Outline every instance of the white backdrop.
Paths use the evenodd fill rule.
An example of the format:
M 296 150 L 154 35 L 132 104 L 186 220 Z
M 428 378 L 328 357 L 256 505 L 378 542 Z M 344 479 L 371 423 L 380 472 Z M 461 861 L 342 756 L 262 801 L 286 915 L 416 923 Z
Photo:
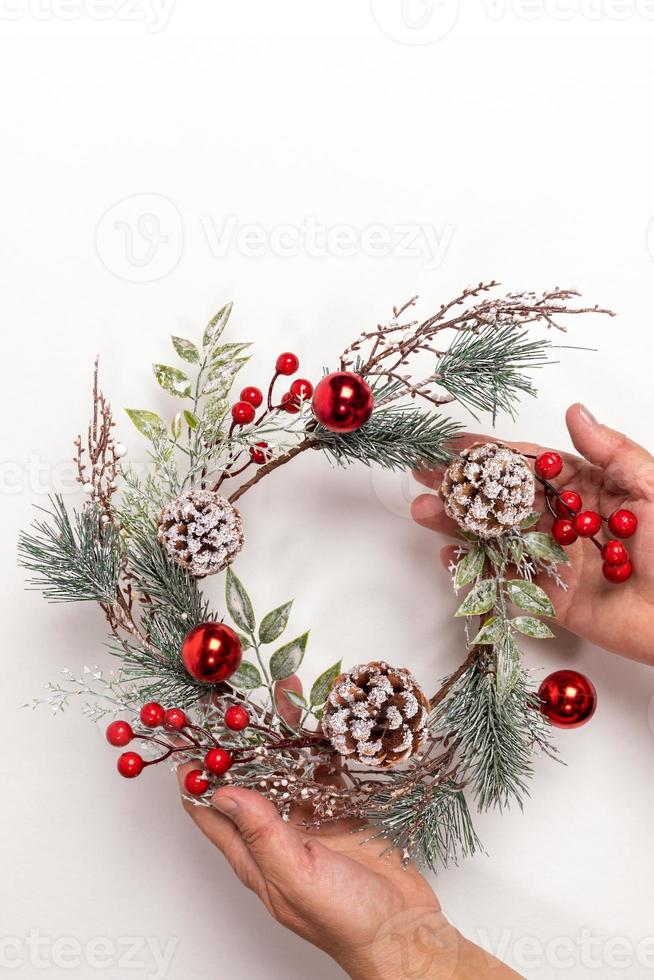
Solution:
M 98 976 L 203 980 L 218 977 L 334 978 L 343 975 L 326 957 L 276 927 L 179 809 L 172 778 L 159 770 L 132 784 L 118 778 L 104 737 L 74 710 L 60 718 L 19 709 L 64 667 L 105 662 L 103 625 L 94 608 L 49 606 L 24 588 L 15 564 L 15 539 L 53 480 L 75 502 L 69 479 L 71 443 L 87 416 L 90 373 L 95 352 L 102 352 L 102 381 L 116 408 L 158 404 L 149 362 L 168 359 L 168 334 L 196 334 L 219 305 L 236 300 L 230 338 L 257 342 L 244 382 L 262 382 L 279 350 L 297 350 L 308 377 L 315 377 L 356 332 L 388 316 L 391 306 L 419 293 L 425 314 L 474 279 L 496 277 L 510 289 L 570 285 L 619 312 L 618 320 L 577 321 L 568 342 L 597 348 L 597 353 L 561 351 L 561 364 L 542 373 L 540 401 L 527 401 L 516 424 L 503 419 L 498 431 L 569 449 L 562 411 L 573 400 L 585 401 L 598 417 L 651 446 L 653 153 L 652 138 L 654 4 L 639 0 L 489 0 L 463 11 L 454 0 L 212 3 L 169 0 L 0 0 L 0 77 L 3 95 L 1 210 L 2 436 L 3 702 L 1 951 L 8 976 L 94 979 Z M 568 767 L 540 761 L 528 806 L 477 820 L 488 853 L 444 873 L 434 882 L 445 910 L 457 926 L 532 978 L 644 977 L 654 971 L 652 852 L 654 673 L 562 634 L 556 642 L 530 651 L 531 662 L 547 671 L 570 663 L 593 677 L 600 705 L 591 725 L 557 738 Z M 437 559 L 439 541 L 407 520 L 412 481 L 357 469 L 337 473 L 317 454 L 277 473 L 243 500 L 248 542 L 237 567 L 262 611 L 295 595 L 293 625 L 313 628 L 306 675 L 342 654 L 347 663 L 379 655 L 413 668 L 424 679 L 445 673 L 461 655 L 460 628 L 450 619 L 455 602 Z M 141 458 L 144 446 L 124 415 L 120 431 L 133 459 Z M 165 949 L 171 958 L 157 969 L 154 955 Z

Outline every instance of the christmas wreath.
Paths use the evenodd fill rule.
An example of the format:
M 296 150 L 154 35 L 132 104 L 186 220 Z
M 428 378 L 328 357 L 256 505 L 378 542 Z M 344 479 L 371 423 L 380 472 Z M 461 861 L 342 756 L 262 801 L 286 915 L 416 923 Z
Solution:
M 199 344 L 176 336 L 171 342 L 184 367 L 154 364 L 156 382 L 180 403 L 170 421 L 147 409 L 126 412 L 149 444 L 149 470 L 144 474 L 125 463 L 126 448 L 114 437 L 115 419 L 94 373 L 92 415 L 86 436 L 75 439 L 75 463 L 85 502 L 71 513 L 59 495 L 20 540 L 20 561 L 50 601 L 96 601 L 106 618 L 116 671 L 87 667 L 79 678 L 66 668 L 43 700 L 57 713 L 77 694 L 91 720 L 111 718 L 105 734 L 110 744 L 122 748 L 117 771 L 130 779 L 158 762 L 198 762 L 185 778 L 186 795 L 198 805 L 210 805 L 211 794 L 224 782 L 253 789 L 271 798 L 285 817 L 299 803 L 310 825 L 352 816 L 429 868 L 475 851 L 479 844 L 469 812 L 469 798 L 481 809 L 523 801 L 537 750 L 552 754 L 549 724 L 580 725 L 591 716 L 596 698 L 590 681 L 561 671 L 535 689 L 517 646 L 519 637 L 551 638 L 552 602 L 533 579 L 543 572 L 564 588 L 558 567 L 568 559 L 563 548 L 579 535 L 594 536 L 610 582 L 625 581 L 632 569 L 622 539 L 636 531 L 635 516 L 622 510 L 607 519 L 614 538 L 603 545 L 595 538 L 603 518 L 584 508 L 578 492 L 554 487 L 563 462 L 551 451 L 531 460 L 499 442 L 474 445 L 457 455 L 451 448 L 460 428 L 441 409 L 455 400 L 474 412 L 513 412 L 520 393 L 536 394 L 525 370 L 547 364 L 552 340 L 528 336 L 533 325 L 559 330 L 566 315 L 611 311 L 575 306 L 577 292 L 559 289 L 494 298 L 495 281 L 470 287 L 425 320 L 413 317 L 416 299 L 393 311 L 391 321 L 361 334 L 316 385 L 298 376 L 299 360 L 293 352 L 280 353 L 266 393 L 252 385 L 231 396 L 236 375 L 249 358 L 247 343 L 224 341 L 231 303 L 210 320 Z M 440 465 L 446 469 L 440 490 L 447 512 L 461 528 L 461 545 L 451 567 L 454 588 L 468 590 L 455 615 L 464 622 L 465 652 L 461 665 L 429 696 L 407 667 L 380 662 L 326 666 L 303 696 L 289 679 L 301 667 L 309 633 L 282 642 L 292 604 L 288 600 L 259 619 L 244 584 L 232 569 L 247 533 L 236 502 L 269 475 L 307 450 L 319 450 L 334 463 L 402 468 Z M 205 577 L 225 571 L 224 606 L 214 610 L 200 587 Z M 536 490 L 554 519 L 552 533 L 535 529 L 541 515 L 535 507 Z M 291 381 L 279 396 L 279 382 Z

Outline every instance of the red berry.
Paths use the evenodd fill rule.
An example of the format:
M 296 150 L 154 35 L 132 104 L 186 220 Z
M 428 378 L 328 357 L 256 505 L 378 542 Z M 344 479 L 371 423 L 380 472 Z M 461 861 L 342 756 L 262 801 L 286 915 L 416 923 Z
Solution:
M 278 357 L 276 361 L 276 370 L 278 374 L 287 375 L 292 375 L 299 369 L 299 359 L 296 354 L 289 352 L 283 352 Z
M 250 404 L 251 405 L 256 408 L 262 404 L 263 398 L 263 394 L 259 388 L 252 386 L 248 386 L 243 389 L 240 394 L 240 400 Z
M 555 506 L 556 513 L 562 517 L 568 518 L 571 511 L 576 513 L 581 510 L 582 504 L 582 498 L 575 490 L 563 490 L 556 499 Z
M 627 538 L 633 535 L 637 529 L 638 524 L 638 520 L 632 512 L 626 509 L 619 509 L 610 515 L 608 519 L 608 525 L 611 532 L 618 538 Z
M 255 409 L 248 401 L 239 401 L 232 407 L 231 414 L 235 424 L 242 425 L 250 424 L 255 418 Z
M 224 718 L 226 727 L 235 731 L 240 731 L 244 729 L 248 726 L 250 719 L 248 711 L 243 707 L 239 705 L 232 705 L 226 710 Z
M 579 536 L 588 537 L 595 535 L 601 529 L 601 516 L 597 512 L 588 510 L 578 513 L 574 518 L 574 528 Z
M 127 745 L 133 739 L 133 731 L 130 725 L 126 721 L 120 720 L 116 720 L 108 725 L 106 732 L 107 741 L 113 746 L 120 747 Z
M 230 769 L 234 761 L 229 752 L 221 748 L 217 747 L 209 750 L 205 758 L 205 768 L 212 773 L 216 775 L 222 775 Z
M 561 473 L 563 466 L 563 462 L 561 457 L 557 452 L 551 451 L 546 451 L 536 458 L 535 465 L 535 470 L 537 475 L 544 479 L 550 479 L 556 477 Z
M 602 570 L 605 578 L 612 583 L 619 584 L 629 579 L 633 571 L 633 567 L 631 561 L 627 561 L 619 565 L 604 563 Z
M 170 731 L 181 731 L 188 723 L 185 713 L 180 708 L 172 708 L 165 711 L 164 722 L 164 727 Z
M 290 386 L 290 390 L 291 394 L 298 398 L 306 400 L 312 396 L 313 392 L 313 386 L 310 381 L 303 379 L 295 379 Z
M 621 565 L 629 560 L 629 555 L 627 550 L 620 540 L 610 540 L 602 547 L 602 556 L 605 562 L 609 565 Z
M 289 391 L 282 396 L 281 405 L 286 412 L 292 414 L 297 414 L 300 410 L 300 405 L 298 399 Z
M 195 769 L 187 773 L 184 780 L 184 787 L 189 794 L 199 796 L 206 792 L 209 787 L 209 782 L 204 775 L 203 770 Z
M 117 768 L 119 773 L 126 778 L 133 778 L 139 775 L 142 771 L 145 765 L 143 758 L 137 753 L 129 751 L 121 754 L 117 761 Z
M 155 728 L 163 724 L 165 716 L 165 709 L 158 703 L 154 702 L 150 702 L 143 705 L 140 711 L 140 720 L 146 727 Z
M 260 465 L 268 461 L 268 458 L 266 454 L 263 450 L 267 449 L 268 445 L 266 441 L 256 442 L 255 447 L 251 447 L 249 451 L 251 459 L 253 462 Z
M 555 541 L 561 545 L 565 546 L 570 545 L 576 541 L 578 536 L 573 523 L 570 519 L 564 518 L 559 518 L 553 522 L 552 535 Z

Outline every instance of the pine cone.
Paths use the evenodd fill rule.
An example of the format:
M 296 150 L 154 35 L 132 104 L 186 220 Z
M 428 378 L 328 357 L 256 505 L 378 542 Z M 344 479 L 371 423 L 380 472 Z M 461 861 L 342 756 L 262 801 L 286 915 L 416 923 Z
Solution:
M 474 445 L 460 454 L 446 470 L 440 489 L 446 512 L 463 529 L 484 538 L 499 536 L 517 526 L 532 512 L 535 493 L 535 479 L 524 458 L 508 447 L 500 444 L 487 443 Z
M 369 766 L 389 768 L 407 759 L 416 752 L 422 741 L 429 711 L 429 702 L 409 670 L 390 667 L 386 662 L 374 662 L 355 667 L 347 673 L 338 676 L 326 703 L 321 724 L 324 733 L 338 753 Z
M 163 508 L 158 521 L 158 539 L 168 556 L 186 568 L 195 577 L 202 577 L 216 573 L 228 566 L 239 552 L 243 544 L 243 534 L 240 514 L 226 498 L 214 491 L 193 488 L 178 497 Z

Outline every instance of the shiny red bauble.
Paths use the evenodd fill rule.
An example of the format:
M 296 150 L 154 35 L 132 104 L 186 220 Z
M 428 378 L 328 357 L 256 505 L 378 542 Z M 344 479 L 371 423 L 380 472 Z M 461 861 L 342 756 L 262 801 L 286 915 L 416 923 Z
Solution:
M 352 372 L 340 371 L 326 376 L 317 385 L 313 396 L 312 407 L 315 418 L 328 430 L 343 433 L 356 431 L 368 421 L 374 406 L 374 397 L 371 388 L 363 378 Z
M 573 523 L 570 519 L 564 518 L 559 518 L 553 522 L 552 531 L 552 535 L 555 541 L 561 545 L 566 546 L 570 545 L 576 541 L 578 536 Z
M 296 354 L 289 352 L 283 352 L 278 357 L 276 361 L 276 370 L 278 374 L 287 375 L 292 375 L 299 369 L 299 359 Z
M 313 386 L 309 380 L 299 378 L 293 381 L 290 387 L 290 393 L 297 398 L 307 400 L 313 395 Z
M 602 556 L 605 562 L 610 565 L 620 565 L 629 560 L 629 555 L 627 549 L 621 541 L 615 540 L 609 540 L 602 548 Z
M 159 703 L 153 702 L 148 702 L 141 707 L 140 714 L 140 720 L 146 727 L 155 728 L 163 725 L 165 717 L 165 709 Z
M 255 463 L 259 465 L 263 464 L 268 461 L 269 457 L 263 450 L 268 449 L 268 444 L 264 441 L 260 441 L 255 444 L 255 446 L 250 448 L 249 452 L 251 460 Z
M 203 770 L 195 769 L 188 772 L 184 779 L 184 787 L 187 792 L 192 795 L 201 795 L 207 791 L 209 787 L 209 782 L 204 775 Z
M 249 404 L 256 408 L 262 404 L 263 400 L 263 395 L 260 389 L 254 386 L 248 386 L 243 389 L 240 394 L 240 400 Z
M 179 732 L 189 723 L 184 712 L 178 708 L 172 708 L 165 711 L 164 722 L 164 728 L 169 731 L 173 732 L 175 731 Z
M 248 726 L 250 719 L 248 711 L 242 705 L 232 705 L 226 711 L 224 717 L 224 721 L 227 728 L 234 731 L 242 731 Z
M 557 514 L 562 517 L 566 518 L 570 516 L 571 512 L 577 512 L 581 510 L 582 506 L 582 498 L 575 490 L 564 490 L 558 496 L 555 503 L 555 509 Z
M 605 562 L 602 569 L 604 577 L 610 582 L 614 584 L 620 584 L 628 580 L 631 576 L 633 572 L 633 567 L 631 561 L 627 560 L 621 564 L 610 564 Z
M 239 425 L 244 425 L 249 424 L 255 419 L 255 408 L 249 402 L 243 401 L 239 401 L 232 407 L 231 412 L 232 417 L 235 423 Z
M 601 527 L 601 518 L 600 514 L 594 511 L 587 510 L 576 514 L 573 521 L 575 530 L 580 536 L 589 537 L 597 534 Z
M 217 747 L 209 750 L 205 758 L 205 768 L 210 772 L 216 775 L 222 775 L 230 769 L 234 761 L 230 753 L 224 749 Z
M 126 778 L 133 778 L 139 775 L 142 771 L 145 765 L 143 758 L 137 753 L 129 751 L 122 754 L 117 761 L 117 768 L 119 773 Z
M 627 538 L 633 535 L 637 529 L 638 525 L 638 520 L 632 512 L 626 509 L 619 509 L 610 515 L 608 519 L 608 525 L 612 534 L 619 538 Z
M 289 391 L 282 396 L 281 402 L 281 406 L 288 414 L 297 414 L 300 410 L 300 404 L 298 399 Z
M 537 457 L 535 464 L 535 471 L 538 476 L 544 479 L 551 479 L 557 476 L 561 473 L 563 466 L 563 462 L 561 456 L 557 453 L 553 451 L 546 451 Z
M 187 634 L 182 643 L 181 653 L 184 666 L 188 673 L 196 680 L 208 684 L 216 684 L 225 680 L 235 672 L 240 665 L 242 657 L 242 644 L 237 634 L 226 624 L 215 622 L 209 622 L 198 625 Z
M 540 686 L 538 693 L 542 703 L 541 710 L 553 726 L 561 728 L 576 728 L 588 722 L 596 710 L 597 696 L 595 687 L 587 677 L 573 670 L 565 669 L 554 672 L 546 677 Z
M 106 732 L 106 739 L 112 746 L 121 747 L 127 745 L 132 739 L 134 734 L 132 728 L 126 721 L 120 720 L 116 720 L 108 725 Z

